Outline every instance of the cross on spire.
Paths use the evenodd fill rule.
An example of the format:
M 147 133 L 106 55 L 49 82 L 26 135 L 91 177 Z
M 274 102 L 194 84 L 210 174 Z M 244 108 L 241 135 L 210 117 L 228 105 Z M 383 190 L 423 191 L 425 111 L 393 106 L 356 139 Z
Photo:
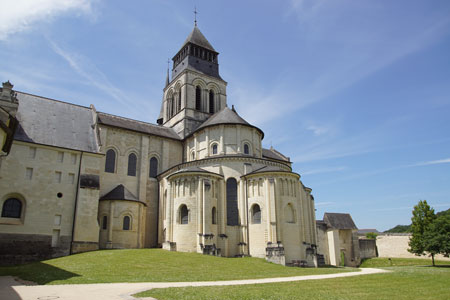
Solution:
M 194 8 L 194 23 L 196 27 L 197 25 L 197 18 L 196 17 L 198 13 L 196 9 L 196 5 Z

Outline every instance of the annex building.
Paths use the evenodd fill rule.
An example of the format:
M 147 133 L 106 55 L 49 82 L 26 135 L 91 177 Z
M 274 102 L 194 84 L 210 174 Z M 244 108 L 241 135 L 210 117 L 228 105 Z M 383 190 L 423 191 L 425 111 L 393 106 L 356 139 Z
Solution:
M 3 84 L 0 99 L 0 106 L 17 122 L 10 152 L 0 158 L 0 263 L 20 262 L 99 249 L 162 247 L 167 250 L 193 252 L 230 257 L 247 255 L 265 258 L 283 264 L 301 261 L 310 266 L 317 266 L 317 237 L 314 202 L 311 189 L 303 185 L 298 174 L 294 173 L 289 158 L 275 150 L 262 148 L 263 131 L 243 119 L 232 106 L 227 105 L 227 83 L 220 76 L 218 59 L 219 55 L 196 25 L 173 58 L 172 76 L 167 75 L 160 111 L 156 124 L 151 124 L 97 111 L 93 105 L 86 107 L 15 91 L 9 82 Z

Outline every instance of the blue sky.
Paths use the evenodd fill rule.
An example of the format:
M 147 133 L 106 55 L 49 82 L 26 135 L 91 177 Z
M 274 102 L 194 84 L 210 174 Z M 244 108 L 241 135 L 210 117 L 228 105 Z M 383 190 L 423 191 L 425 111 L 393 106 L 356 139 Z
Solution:
M 438 211 L 450 208 L 450 1 L 381 0 L 377 1 L 360 0 L 210 1 L 185 1 L 155 0 L 151 1 L 61 0 L 1 0 L 0 23 L 0 80 L 11 80 L 17 90 L 87 106 L 94 104 L 97 110 L 154 123 L 159 113 L 168 59 L 176 53 L 193 27 L 193 8 L 198 6 L 198 26 L 219 53 L 220 74 L 228 83 L 228 105 L 234 104 L 240 115 L 265 131 L 263 146 L 274 147 L 291 158 L 294 163 L 294 171 L 301 174 L 303 183 L 313 189 L 318 219 L 322 218 L 324 212 L 349 212 L 359 228 L 385 230 L 399 224 L 409 224 L 413 205 L 423 198 Z

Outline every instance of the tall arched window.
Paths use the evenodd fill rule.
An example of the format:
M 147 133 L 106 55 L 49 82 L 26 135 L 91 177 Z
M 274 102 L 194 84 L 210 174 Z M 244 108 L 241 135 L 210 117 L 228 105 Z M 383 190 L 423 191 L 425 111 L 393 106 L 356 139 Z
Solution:
M 182 110 L 181 109 L 182 103 L 181 105 L 182 101 L 182 94 L 181 87 L 178 93 L 178 111 Z
M 214 101 L 214 92 L 215 91 L 211 90 L 209 92 L 209 111 L 210 113 L 214 113 L 215 112 Z
M 180 214 L 179 216 L 180 224 L 188 224 L 189 219 L 188 216 L 188 211 L 187 206 L 183 204 L 183 205 L 180 206 L 179 213 Z
M 3 204 L 2 210 L 1 217 L 12 218 L 19 218 L 21 217 L 22 209 L 22 203 L 19 199 L 13 198 L 8 198 Z
M 244 145 L 244 154 L 250 154 L 250 151 L 249 146 L 246 142 Z
M 176 104 L 174 96 L 172 96 L 171 101 L 171 106 L 172 108 L 171 113 L 171 117 L 175 115 L 176 113 Z
M 106 215 L 104 215 L 102 219 L 102 229 L 105 230 L 107 229 L 107 219 L 108 219 Z
M 227 225 L 232 226 L 240 225 L 239 224 L 238 219 L 239 215 L 238 211 L 237 194 L 237 182 L 235 178 L 229 178 L 227 181 L 226 185 L 227 209 Z
M 131 218 L 128 216 L 124 216 L 123 221 L 123 230 L 130 230 L 131 224 Z
M 197 86 L 196 88 L 196 92 L 195 96 L 196 102 L 195 106 L 196 110 L 201 110 L 201 90 L 200 86 Z
M 258 204 L 254 204 L 252 207 L 251 214 L 252 217 L 251 218 L 253 224 L 261 224 L 261 213 L 260 206 Z
M 154 178 L 158 177 L 157 176 L 158 170 L 158 161 L 156 157 L 152 157 L 150 160 L 149 168 L 150 167 L 149 173 L 149 177 Z
M 290 203 L 288 203 L 285 208 L 284 211 L 285 222 L 288 223 L 295 223 L 295 212 L 292 204 Z
M 113 149 L 109 149 L 106 153 L 105 166 L 105 172 L 114 173 L 115 171 L 116 153 Z
M 137 156 L 133 153 L 131 153 L 128 158 L 128 173 L 127 171 L 128 176 L 136 176 Z
M 212 224 L 217 224 L 217 216 L 216 207 L 213 207 L 212 210 Z
M 212 149 L 212 154 L 215 155 L 218 153 L 218 145 L 217 144 L 213 144 L 212 147 L 211 151 Z

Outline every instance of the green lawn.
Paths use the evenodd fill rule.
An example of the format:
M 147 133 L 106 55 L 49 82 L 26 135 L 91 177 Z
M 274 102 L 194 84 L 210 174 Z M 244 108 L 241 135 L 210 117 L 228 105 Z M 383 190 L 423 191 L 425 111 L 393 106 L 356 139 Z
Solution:
M 224 258 L 191 253 L 171 252 L 159 249 L 133 249 L 131 250 L 102 250 L 73 255 L 25 265 L 10 267 L 0 267 L 0 275 L 11 275 L 40 284 L 70 284 L 93 283 L 142 282 L 206 281 L 261 278 L 334 273 L 341 272 L 356 271 L 355 269 L 329 268 L 302 268 L 286 267 L 266 262 L 262 259 L 248 257 L 242 258 Z
M 391 273 L 358 276 L 346 278 L 342 278 L 281 283 L 250 285 L 213 287 L 156 289 L 134 295 L 140 297 L 153 297 L 160 300 L 171 299 L 206 299 L 210 300 L 221 299 L 237 299 L 241 300 L 250 299 L 280 300 L 285 299 L 325 299 L 329 300 L 374 299 L 378 300 L 425 299 L 450 299 L 450 265 L 445 265 L 438 267 L 430 267 L 428 259 L 425 266 L 412 266 L 386 267 Z M 374 263 L 379 265 L 389 263 L 387 259 L 375 259 Z M 396 259 L 400 263 L 407 264 L 406 260 Z M 418 264 L 415 259 L 412 264 Z M 365 264 L 372 264 L 369 260 Z

